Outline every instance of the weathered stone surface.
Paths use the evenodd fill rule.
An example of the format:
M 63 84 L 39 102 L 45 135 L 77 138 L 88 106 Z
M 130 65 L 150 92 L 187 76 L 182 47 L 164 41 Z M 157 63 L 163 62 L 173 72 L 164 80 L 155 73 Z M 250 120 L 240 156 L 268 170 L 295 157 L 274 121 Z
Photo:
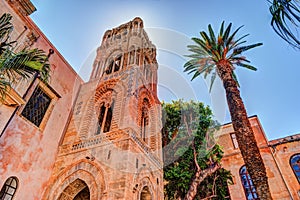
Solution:
M 300 136 L 298 135 L 293 136 L 295 140 L 286 140 L 286 143 L 282 143 L 283 139 L 268 141 L 267 140 L 260 123 L 257 117 L 255 116 L 249 119 L 261 154 L 266 167 L 268 178 L 273 199 L 298 199 L 299 197 L 298 192 L 300 188 L 299 184 L 294 174 L 290 165 L 290 157 L 296 153 L 300 153 L 299 142 L 296 138 L 300 138 Z M 234 184 L 229 186 L 229 190 L 231 199 L 246 199 L 239 172 L 244 163 L 239 148 L 235 148 L 233 141 L 230 135 L 234 132 L 231 124 L 228 124 L 223 127 L 219 133 L 217 142 L 224 147 L 224 157 L 222 160 L 222 166 L 227 169 L 230 170 L 233 176 Z M 285 148 L 285 152 L 281 149 Z
M 160 104 L 157 98 L 157 63 L 155 57 L 155 47 L 148 38 L 143 28 L 142 19 L 136 18 L 134 20 L 117 28 L 106 34 L 98 51 L 90 81 L 82 85 L 79 91 L 75 106 L 66 130 L 47 191 L 44 194 L 43 199 L 56 199 L 61 192 L 74 196 L 69 182 L 65 181 L 69 176 L 71 181 L 82 173 L 88 173 L 91 179 L 95 180 L 82 179 L 90 189 L 94 183 L 97 189 L 97 194 L 92 194 L 93 190 L 89 189 L 92 195 L 99 199 L 140 199 L 142 189 L 141 185 L 147 186 L 152 195 L 152 199 L 163 199 L 163 184 L 157 184 L 157 180 L 162 183 L 162 161 L 160 145 L 161 136 L 160 129 Z M 105 131 L 103 124 L 106 120 L 107 110 L 103 114 L 104 121 L 99 127 L 98 123 L 101 110 L 113 106 L 113 112 L 109 131 Z M 147 125 L 141 120 L 143 116 L 147 117 Z M 119 36 L 129 42 L 120 42 Z M 122 36 L 117 34 L 124 31 L 128 32 Z M 135 32 L 140 33 L 135 36 Z M 115 67 L 119 70 L 114 71 Z

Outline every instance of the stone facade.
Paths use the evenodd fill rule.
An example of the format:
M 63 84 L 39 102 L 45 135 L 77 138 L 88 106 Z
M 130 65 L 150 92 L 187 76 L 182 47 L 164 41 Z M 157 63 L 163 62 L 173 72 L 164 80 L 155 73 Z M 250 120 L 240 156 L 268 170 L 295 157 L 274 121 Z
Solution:
M 160 103 L 157 97 L 157 71 L 156 50 L 143 28 L 143 22 L 139 17 L 133 20 L 105 33 L 101 45 L 98 49 L 91 76 L 87 84 L 83 82 L 50 42 L 28 17 L 35 9 L 30 1 L 9 1 L 1 0 L 1 12 L 12 14 L 15 31 L 12 39 L 17 39 L 18 43 L 17 50 L 26 47 L 43 49 L 49 52 L 51 68 L 51 81 L 48 85 L 44 84 L 36 77 L 27 82 L 21 82 L 14 86 L 8 95 L 6 100 L 0 107 L 1 152 L 0 175 L 0 181 L 1 187 L 7 184 L 7 180 L 16 180 L 18 187 L 13 199 L 94 199 L 163 199 L 162 155 L 161 151 L 160 120 L 161 113 Z M 37 87 L 46 99 L 50 99 L 50 103 L 42 119 L 38 122 L 25 113 L 37 91 Z
M 269 180 L 269 184 L 273 199 L 283 200 L 300 199 L 300 186 L 296 175 L 293 171 L 290 161 L 291 157 L 294 155 L 300 154 L 300 141 L 299 143 L 300 135 L 295 135 L 280 139 L 269 141 L 267 139 L 257 116 L 254 116 L 249 118 L 251 125 L 253 129 L 258 146 L 267 170 L 267 175 Z M 240 173 L 242 168 L 244 165 L 243 159 L 237 144 L 235 140 L 233 128 L 231 124 L 225 124 L 222 128 L 218 137 L 218 143 L 224 148 L 224 156 L 222 160 L 222 166 L 228 170 L 230 170 L 233 176 L 233 184 L 228 186 L 231 199 L 236 200 L 243 199 L 247 199 L 245 193 Z
M 13 199 L 40 200 L 77 200 L 81 199 L 102 200 L 129 199 L 134 200 L 163 200 L 163 184 L 161 138 L 161 112 L 160 103 L 157 97 L 157 71 L 156 50 L 143 28 L 143 22 L 140 18 L 136 18 L 129 22 L 106 32 L 98 49 L 89 82 L 84 83 L 76 73 L 28 16 L 36 10 L 29 0 L 0 0 L 0 12 L 13 14 L 14 32 L 12 39 L 18 41 L 16 49 L 27 47 L 33 48 L 37 47 L 49 52 L 51 68 L 51 80 L 49 84 L 43 84 L 36 76 L 28 81 L 23 81 L 13 86 L 12 90 L 8 93 L 6 101 L 0 105 L 0 187 L 8 186 L 15 192 Z M 274 199 L 300 199 L 299 194 L 300 186 L 296 174 L 291 165 L 293 159 L 300 154 L 299 135 L 295 135 L 271 141 L 267 140 L 257 116 L 255 116 L 250 118 L 257 142 L 267 169 L 272 194 Z M 247 199 L 240 173 L 244 163 L 234 136 L 234 132 L 231 124 L 225 124 L 218 135 L 218 143 L 224 147 L 223 167 L 231 171 L 233 175 L 233 184 L 229 186 L 230 198 L 234 200 Z M 51 101 L 43 117 L 38 123 L 24 113 L 36 92 L 37 87 Z
M 48 189 L 42 199 L 72 199 L 85 188 L 75 188 L 69 189 L 69 185 L 79 179 L 84 181 L 89 189 L 91 199 L 163 199 L 163 189 L 161 141 L 160 103 L 157 98 L 157 67 L 155 46 L 149 40 L 143 28 L 143 22 L 139 17 L 115 29 L 106 32 L 101 45 L 98 49 L 92 73 L 89 81 L 81 86 L 75 101 L 75 105 L 62 142 L 60 146 L 58 155 Z

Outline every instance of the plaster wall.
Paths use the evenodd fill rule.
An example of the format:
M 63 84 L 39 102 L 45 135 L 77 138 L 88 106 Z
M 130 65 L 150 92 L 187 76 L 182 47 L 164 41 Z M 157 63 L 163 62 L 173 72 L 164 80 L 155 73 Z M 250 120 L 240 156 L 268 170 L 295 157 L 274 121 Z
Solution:
M 39 36 L 37 40 L 31 47 L 43 49 L 47 54 L 49 49 L 53 49 L 54 51 L 49 60 L 51 67 L 51 78 L 47 88 L 53 92 L 57 96 L 57 100 L 53 104 L 47 111 L 47 118 L 39 128 L 20 115 L 25 105 L 15 107 L 11 107 L 4 105 L 0 106 L 1 119 L 0 128 L 3 134 L 0 139 L 0 187 L 4 184 L 5 180 L 11 176 L 17 177 L 19 181 L 19 186 L 15 195 L 14 199 L 25 199 L 40 200 L 52 171 L 58 150 L 59 143 L 69 118 L 69 114 L 72 109 L 73 102 L 77 93 L 79 86 L 82 82 L 76 73 L 44 35 L 36 26 L 29 17 L 16 14 L 15 10 L 8 5 L 7 1 L 1 0 L 0 3 L 1 13 L 8 12 L 13 15 L 13 21 L 17 36 L 21 32 L 25 24 L 29 31 L 33 32 Z M 34 80 L 32 88 L 28 88 L 31 82 L 17 84 L 15 87 L 16 91 L 27 101 L 38 83 L 38 80 Z M 16 108 L 16 114 L 12 113 Z M 28 90 L 28 94 L 24 93 Z

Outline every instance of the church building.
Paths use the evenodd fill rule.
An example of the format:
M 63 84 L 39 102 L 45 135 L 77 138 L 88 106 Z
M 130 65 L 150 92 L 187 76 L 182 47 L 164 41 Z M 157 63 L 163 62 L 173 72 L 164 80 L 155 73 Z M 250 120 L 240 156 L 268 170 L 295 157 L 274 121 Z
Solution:
M 156 48 L 145 31 L 142 19 L 137 17 L 126 23 L 105 32 L 97 51 L 89 81 L 84 82 L 33 21 L 30 16 L 36 9 L 30 0 L 0 0 L 0 13 L 10 13 L 13 17 L 14 29 L 11 40 L 18 40 L 14 49 L 33 48 L 43 49 L 48 55 L 51 68 L 51 78 L 48 84 L 43 82 L 36 75 L 26 81 L 20 81 L 9 90 L 4 101 L 0 105 L 0 200 L 164 200 L 163 165 L 161 131 L 162 127 L 161 116 L 161 105 L 157 95 L 158 71 L 159 66 L 156 59 Z M 257 116 L 249 118 L 266 167 L 273 199 L 283 200 L 300 199 L 300 134 L 270 141 L 267 140 Z M 225 124 L 218 136 L 218 143 L 224 148 L 223 167 L 231 171 L 234 183 L 228 186 L 230 197 L 227 199 L 238 200 L 244 199 L 248 200 L 257 199 L 256 191 L 244 165 L 231 123 Z
M 14 19 L 15 35 L 20 45 L 27 45 L 27 41 L 33 38 L 28 47 L 33 48 L 37 47 L 49 51 L 49 59 L 52 71 L 50 84 L 45 84 L 35 76 L 29 82 L 19 83 L 12 89 L 1 107 L 1 153 L 0 176 L 2 187 L 0 199 L 70 200 L 89 199 L 97 200 L 124 199 L 141 199 L 145 200 L 158 199 L 163 199 L 162 151 L 161 146 L 161 109 L 157 94 L 157 72 L 156 49 L 149 39 L 143 27 L 143 22 L 140 18 L 136 18 L 129 22 L 106 32 L 98 49 L 89 82 L 84 83 L 28 16 L 36 9 L 29 0 L 7 1 L 1 0 L 1 8 L 3 12 L 11 13 Z

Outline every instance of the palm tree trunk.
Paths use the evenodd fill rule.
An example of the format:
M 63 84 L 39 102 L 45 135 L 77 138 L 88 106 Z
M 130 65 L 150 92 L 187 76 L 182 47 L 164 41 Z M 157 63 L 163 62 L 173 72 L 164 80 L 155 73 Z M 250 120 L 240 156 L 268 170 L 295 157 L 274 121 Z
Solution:
M 252 180 L 255 187 L 260 200 L 272 200 L 271 194 L 269 189 L 268 180 L 265 167 L 258 147 L 255 139 L 253 130 L 252 129 L 242 100 L 240 94 L 236 81 L 232 78 L 232 68 L 230 64 L 225 60 L 221 60 L 217 66 L 218 73 L 223 83 L 226 92 L 226 96 L 229 109 L 234 130 L 236 134 L 237 141 L 245 164 L 248 172 Z
M 197 170 L 197 171 L 194 178 L 191 183 L 188 191 L 184 199 L 185 200 L 194 200 L 197 194 L 197 189 L 201 182 L 208 176 L 212 174 L 217 171 L 220 167 L 220 165 L 218 164 L 214 164 L 209 168 L 202 170 Z

